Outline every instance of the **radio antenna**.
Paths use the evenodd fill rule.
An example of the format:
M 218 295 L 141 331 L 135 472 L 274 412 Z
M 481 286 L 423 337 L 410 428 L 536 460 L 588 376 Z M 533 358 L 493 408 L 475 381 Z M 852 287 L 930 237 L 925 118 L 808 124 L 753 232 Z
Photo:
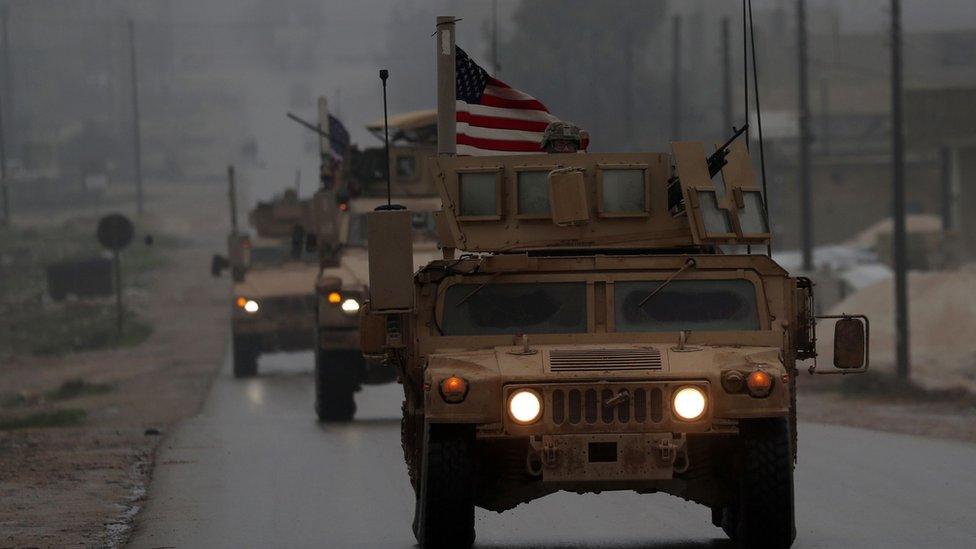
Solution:
M 756 52 L 755 36 L 753 24 L 752 0 L 748 0 L 749 30 L 751 46 L 753 86 L 758 131 L 762 186 L 763 207 L 767 225 L 769 224 L 769 208 L 767 186 L 766 168 L 764 156 L 764 148 L 763 131 L 758 82 L 758 72 Z M 771 239 L 767 244 L 767 255 L 771 257 Z
M 384 126 L 384 139 L 385 143 L 386 169 L 387 199 L 387 207 L 392 210 L 391 191 L 391 182 L 390 153 L 388 127 L 387 87 L 387 80 L 389 76 L 389 72 L 386 68 L 379 71 L 379 76 L 382 82 L 383 92 Z

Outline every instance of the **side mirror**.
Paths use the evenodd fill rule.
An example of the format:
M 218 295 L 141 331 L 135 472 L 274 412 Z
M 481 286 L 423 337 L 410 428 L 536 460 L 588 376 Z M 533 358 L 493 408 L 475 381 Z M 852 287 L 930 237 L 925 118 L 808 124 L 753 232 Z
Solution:
M 863 315 L 835 315 L 818 317 L 828 319 L 832 318 L 837 319 L 834 328 L 833 364 L 836 370 L 817 372 L 815 364 L 811 369 L 811 373 L 832 374 L 862 373 L 867 371 L 869 364 L 869 319 Z
M 360 344 L 363 355 L 367 357 L 383 355 L 386 341 L 386 319 L 385 315 L 379 314 L 371 314 L 369 302 L 368 300 L 360 311 Z
M 224 257 L 217 254 L 212 255 L 211 268 L 211 275 L 216 278 L 221 276 L 222 271 L 230 266 L 230 263 L 228 259 Z

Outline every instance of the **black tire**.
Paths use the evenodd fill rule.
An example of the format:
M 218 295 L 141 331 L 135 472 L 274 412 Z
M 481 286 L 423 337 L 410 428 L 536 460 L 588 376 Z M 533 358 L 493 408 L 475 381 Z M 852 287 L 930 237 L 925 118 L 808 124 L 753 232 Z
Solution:
M 425 549 L 455 548 L 462 549 L 470 547 L 475 541 L 474 516 L 474 465 L 472 451 L 474 432 L 469 426 L 435 425 L 428 432 L 423 455 L 423 465 L 413 527 L 418 543 Z
M 257 373 L 257 360 L 259 353 L 257 348 L 253 341 L 248 338 L 241 336 L 233 336 L 233 369 L 234 377 L 239 378 L 254 377 Z
M 796 535 L 794 509 L 793 460 L 792 439 L 788 420 L 783 418 L 744 421 L 740 423 L 740 450 L 741 466 L 740 483 L 737 506 L 725 509 L 722 522 L 723 530 L 743 546 L 779 549 L 791 547 Z
M 362 365 L 362 358 L 360 353 L 352 351 L 325 351 L 317 348 L 315 370 L 315 409 L 319 422 L 347 422 L 353 420 L 356 410 L 354 395 L 359 387 L 359 376 Z

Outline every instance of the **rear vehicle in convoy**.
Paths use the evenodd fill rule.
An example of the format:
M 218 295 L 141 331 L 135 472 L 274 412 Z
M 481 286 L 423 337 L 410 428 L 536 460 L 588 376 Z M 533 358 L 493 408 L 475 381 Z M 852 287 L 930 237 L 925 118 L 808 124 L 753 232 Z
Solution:
M 616 490 L 668 493 L 710 507 L 713 523 L 747 547 L 789 547 L 795 538 L 793 477 L 797 439 L 795 390 L 799 361 L 817 356 L 811 281 L 791 276 L 764 252 L 771 238 L 763 199 L 743 142 L 733 142 L 708 159 L 701 142 L 675 142 L 668 153 L 549 154 L 479 157 L 435 156 L 430 174 L 443 203 L 440 239 L 446 255 L 415 272 L 409 249 L 410 210 L 375 211 L 369 214 L 370 299 L 362 327 L 363 351 L 393 367 L 404 387 L 402 446 L 416 498 L 414 532 L 423 547 L 466 547 L 474 543 L 474 506 L 500 512 L 560 490 L 583 493 Z M 863 372 L 867 366 L 867 318 L 846 315 L 835 322 L 834 372 Z
M 386 150 L 382 146 L 361 150 L 352 148 L 347 155 L 350 160 L 339 175 L 341 182 L 335 190 L 321 190 L 320 197 L 338 201 L 337 225 L 338 247 L 317 233 L 322 268 L 315 282 L 317 300 L 316 309 L 315 410 L 320 421 L 348 421 L 353 419 L 356 409 L 354 394 L 365 385 L 389 383 L 396 379 L 395 371 L 383 363 L 364 360 L 360 347 L 359 314 L 368 292 L 369 274 L 367 263 L 367 213 L 386 203 Z M 432 212 L 440 207 L 437 191 L 425 176 L 428 160 L 433 151 L 435 113 L 428 110 L 402 114 L 390 118 L 391 142 L 389 161 L 391 168 L 391 193 L 398 203 L 412 211 L 405 245 L 416 268 L 440 256 Z M 367 127 L 372 133 L 382 135 L 382 122 Z M 324 232 L 313 228 L 312 233 Z M 316 212 L 327 212 L 323 207 Z
M 257 374 L 259 355 L 271 352 L 312 350 L 315 343 L 314 309 L 315 305 L 314 285 L 318 271 L 316 256 L 305 249 L 301 230 L 302 218 L 309 215 L 310 201 L 301 201 L 290 191 L 270 202 L 258 204 L 248 217 L 258 236 L 233 231 L 228 239 L 229 255 L 227 259 L 214 257 L 213 274 L 217 277 L 225 266 L 230 268 L 233 280 L 231 308 L 233 370 L 235 377 L 249 377 Z

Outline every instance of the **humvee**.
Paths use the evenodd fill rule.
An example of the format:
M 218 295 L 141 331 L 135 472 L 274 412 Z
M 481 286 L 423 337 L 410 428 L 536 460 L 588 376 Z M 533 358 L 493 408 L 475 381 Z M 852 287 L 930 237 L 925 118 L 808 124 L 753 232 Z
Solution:
M 370 298 L 362 318 L 363 351 L 394 367 L 404 387 L 402 448 L 416 499 L 414 533 L 423 547 L 466 547 L 474 543 L 474 506 L 500 512 L 560 490 L 582 493 L 615 490 L 670 494 L 710 507 L 713 523 L 747 546 L 789 547 L 795 538 L 793 473 L 796 455 L 796 381 L 799 361 L 816 357 L 812 283 L 791 276 L 765 253 L 771 238 L 763 197 L 743 142 L 728 143 L 708 159 L 702 142 L 675 142 L 667 153 L 544 154 L 482 157 L 434 156 L 431 176 L 442 198 L 439 227 L 444 256 L 414 272 L 408 253 L 410 210 L 389 210 L 369 213 Z M 856 373 L 867 369 L 867 318 L 847 315 L 835 321 L 834 368 L 822 373 Z
M 318 270 L 316 257 L 305 248 L 301 232 L 302 218 L 309 216 L 310 200 L 299 200 L 295 191 L 287 191 L 284 195 L 266 203 L 260 203 L 250 212 L 249 219 L 257 234 L 254 238 L 247 233 L 233 230 L 228 238 L 229 258 L 214 257 L 211 274 L 219 276 L 223 268 L 230 267 L 233 280 L 231 309 L 233 369 L 235 377 L 256 376 L 258 356 L 266 352 L 311 350 L 315 346 L 313 313 L 315 306 L 314 284 Z
M 319 421 L 350 421 L 356 412 L 354 394 L 365 384 L 380 384 L 395 381 L 395 371 L 382 363 L 364 360 L 360 347 L 359 312 L 368 292 L 369 276 L 367 265 L 367 213 L 386 202 L 385 147 L 374 147 L 360 151 L 354 148 L 350 153 L 351 161 L 342 174 L 343 186 L 334 193 L 330 190 L 321 190 L 320 195 L 334 196 L 339 203 L 338 226 L 338 249 L 330 250 L 330 240 L 315 236 L 323 266 L 315 283 L 317 297 L 316 316 L 317 335 L 315 369 L 315 410 Z M 432 212 L 441 206 L 437 192 L 422 175 L 427 171 L 426 164 L 433 148 L 435 112 L 427 110 L 401 114 L 390 118 L 390 127 L 393 133 L 389 159 L 391 170 L 391 194 L 412 211 L 408 235 L 407 250 L 413 250 L 415 268 L 440 256 Z M 366 126 L 373 133 L 382 132 L 382 122 Z

